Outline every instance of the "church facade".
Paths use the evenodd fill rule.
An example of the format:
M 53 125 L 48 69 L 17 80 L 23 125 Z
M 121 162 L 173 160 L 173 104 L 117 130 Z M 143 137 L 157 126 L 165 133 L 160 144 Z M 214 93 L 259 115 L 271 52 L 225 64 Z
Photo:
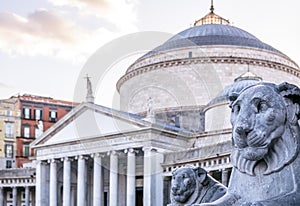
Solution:
M 230 110 L 228 106 L 228 98 L 231 92 L 239 92 L 244 88 L 258 83 L 262 80 L 277 83 L 287 81 L 299 86 L 300 72 L 299 66 L 283 53 L 261 41 L 246 31 L 230 25 L 228 21 L 215 14 L 212 6 L 210 14 L 195 22 L 195 26 L 179 33 L 157 48 L 135 61 L 116 84 L 121 97 L 121 112 L 95 104 L 90 93 L 86 102 L 76 107 L 30 145 L 36 150 L 36 188 L 35 193 L 36 205 L 92 206 L 90 205 L 128 206 L 141 205 L 148 206 L 169 204 L 170 177 L 173 170 L 186 165 L 201 166 L 222 183 L 227 185 L 231 169 L 230 159 L 231 141 Z

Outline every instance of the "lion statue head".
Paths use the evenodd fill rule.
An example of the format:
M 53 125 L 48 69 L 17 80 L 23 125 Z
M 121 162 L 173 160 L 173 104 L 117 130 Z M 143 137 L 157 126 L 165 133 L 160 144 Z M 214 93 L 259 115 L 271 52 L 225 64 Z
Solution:
M 269 174 L 273 172 L 281 170 L 287 164 L 293 161 L 298 154 L 299 146 L 299 125 L 298 120 L 300 116 L 300 111 L 299 107 L 300 99 L 300 92 L 299 88 L 292 84 L 284 83 L 277 85 L 269 83 L 262 83 L 245 88 L 238 94 L 233 93 L 230 97 L 232 113 L 231 118 L 231 123 L 233 127 L 232 134 L 232 140 L 234 148 L 231 157 L 232 164 L 241 172 L 254 175 L 254 168 L 259 161 L 264 161 L 266 165 L 266 170 L 263 174 Z
M 186 166 L 178 169 L 174 170 L 172 174 L 171 189 L 170 195 L 171 199 L 171 204 L 168 206 L 191 205 L 196 203 L 211 202 L 221 197 L 226 193 L 227 189 L 226 187 L 215 180 L 210 176 L 207 173 L 203 168 Z
M 171 190 L 171 198 L 172 202 L 183 203 L 181 204 L 186 203 L 193 193 L 197 193 L 196 192 L 199 186 L 197 182 L 196 174 L 194 168 L 190 167 L 189 167 L 177 169 L 172 173 Z

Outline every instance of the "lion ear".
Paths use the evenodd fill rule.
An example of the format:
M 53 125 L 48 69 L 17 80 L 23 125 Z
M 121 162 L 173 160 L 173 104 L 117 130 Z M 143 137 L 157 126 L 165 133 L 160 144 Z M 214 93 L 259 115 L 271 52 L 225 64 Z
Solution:
M 207 180 L 206 182 L 207 178 L 207 171 L 204 169 L 200 167 L 197 167 L 193 169 L 196 175 L 197 176 L 200 183 L 205 186 L 206 184 L 207 186 Z
M 277 84 L 277 89 L 282 97 L 283 97 L 287 106 L 287 117 L 289 122 L 293 124 L 297 123 L 297 122 L 300 118 L 300 89 L 296 86 L 295 85 L 285 82 L 278 85 Z

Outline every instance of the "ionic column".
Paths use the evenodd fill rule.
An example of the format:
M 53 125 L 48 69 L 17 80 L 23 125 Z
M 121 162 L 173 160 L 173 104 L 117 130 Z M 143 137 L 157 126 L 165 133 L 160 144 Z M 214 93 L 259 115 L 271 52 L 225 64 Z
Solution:
M 49 195 L 48 190 L 48 184 L 46 178 L 47 167 L 46 162 L 41 161 L 37 161 L 36 164 L 36 191 L 35 195 L 36 203 L 35 203 L 37 206 L 42 205 L 47 205 L 49 204 L 46 197 Z
M 25 186 L 25 206 L 30 206 L 30 193 L 29 186 Z
M 57 164 L 56 160 L 53 159 L 49 161 L 50 163 L 50 193 L 49 198 L 50 196 L 50 201 L 49 205 L 52 206 L 57 206 Z
M 159 205 L 163 205 L 163 183 L 162 170 L 161 164 L 163 161 L 163 155 L 159 153 L 154 149 L 150 147 L 145 147 L 143 148 L 144 154 L 144 178 L 143 199 L 143 205 L 146 206 Z
M 12 204 L 13 206 L 17 206 L 17 187 L 13 186 L 15 187 L 12 187 L 13 203 L 12 201 Z
M 102 158 L 100 154 L 95 154 L 92 156 L 94 159 L 94 167 L 93 180 L 94 178 L 93 185 L 93 205 L 96 206 L 102 206 L 103 187 L 102 172 Z
M 135 157 L 135 153 L 134 149 L 129 149 L 124 151 L 126 152 L 124 153 L 128 153 L 127 156 L 127 191 L 126 206 L 135 206 L 135 190 L 136 182 L 135 175 L 136 177 L 135 170 L 136 162 Z
M 85 157 L 83 156 L 79 156 L 78 159 L 78 166 L 77 183 L 77 205 L 84 206 L 86 205 L 86 198 L 85 200 L 86 194 L 86 183 L 85 185 L 86 179 L 86 166 Z
M 143 190 L 143 205 L 146 206 L 151 206 L 151 168 L 152 164 L 151 157 L 151 147 L 145 147 L 143 148 L 144 154 L 144 165 Z
M 67 157 L 63 159 L 63 206 L 70 206 L 71 190 L 71 160 Z
M 3 187 L 0 187 L 0 206 L 4 206 L 4 202 L 3 189 L 4 191 Z
M 110 174 L 109 191 L 109 205 L 112 206 L 117 206 L 118 204 L 118 157 L 116 152 L 115 151 L 111 151 L 113 152 L 110 152 Z

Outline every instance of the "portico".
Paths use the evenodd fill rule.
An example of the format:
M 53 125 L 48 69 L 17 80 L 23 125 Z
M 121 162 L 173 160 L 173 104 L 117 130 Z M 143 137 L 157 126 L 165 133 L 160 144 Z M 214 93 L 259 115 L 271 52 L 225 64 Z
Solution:
M 162 166 L 164 153 L 181 149 L 189 142 L 172 128 L 164 129 L 142 119 L 92 104 L 86 103 L 78 107 L 45 133 L 41 138 L 36 140 L 32 146 L 37 150 L 36 189 L 36 205 L 90 206 L 95 205 L 126 206 L 142 205 L 137 201 L 137 188 L 143 188 L 143 205 L 163 205 L 163 170 Z

